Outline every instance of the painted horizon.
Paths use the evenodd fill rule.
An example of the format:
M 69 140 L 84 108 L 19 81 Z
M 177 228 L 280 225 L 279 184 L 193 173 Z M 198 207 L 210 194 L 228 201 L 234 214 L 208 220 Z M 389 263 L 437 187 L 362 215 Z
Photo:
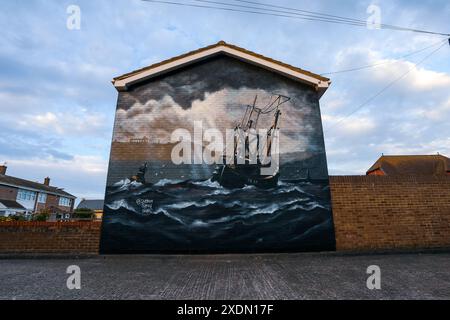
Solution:
M 101 253 L 163 252 L 268 252 L 291 251 L 324 251 L 335 250 L 335 242 L 327 167 L 318 96 L 314 89 L 282 76 L 227 56 L 218 56 L 136 86 L 125 92 L 119 93 L 108 174 L 101 242 Z M 204 130 L 215 129 L 223 133 L 236 127 L 249 105 L 257 98 L 258 106 L 267 106 L 278 93 L 291 99 L 280 107 L 279 132 L 279 152 L 280 165 L 274 183 L 262 187 L 252 183 L 228 184 L 213 178 L 220 165 L 196 164 L 173 164 L 171 154 L 176 143 L 170 136 L 180 127 L 193 135 L 194 122 L 201 122 Z M 269 128 L 273 121 L 273 114 L 258 119 L 258 128 Z

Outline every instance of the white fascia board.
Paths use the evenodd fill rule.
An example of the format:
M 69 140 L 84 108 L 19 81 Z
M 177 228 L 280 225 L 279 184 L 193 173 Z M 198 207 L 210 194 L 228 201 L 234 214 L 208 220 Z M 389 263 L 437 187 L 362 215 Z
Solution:
M 76 199 L 76 197 L 74 196 L 63 195 L 63 194 L 55 192 L 38 189 L 33 188 L 29 187 L 25 187 L 23 186 L 6 183 L 1 182 L 0 185 L 17 188 L 17 189 L 21 189 L 29 191 L 33 191 L 33 192 L 49 194 L 72 199 Z
M 220 53 L 224 53 L 234 57 L 281 74 L 288 77 L 306 84 L 314 86 L 317 90 L 320 97 L 326 91 L 330 84 L 328 81 L 323 81 L 273 62 L 243 52 L 226 46 L 218 46 L 205 51 L 194 54 L 162 65 L 154 68 L 137 73 L 126 78 L 114 81 L 114 85 L 118 91 L 125 91 L 131 85 L 136 83 L 182 67 L 215 55 Z

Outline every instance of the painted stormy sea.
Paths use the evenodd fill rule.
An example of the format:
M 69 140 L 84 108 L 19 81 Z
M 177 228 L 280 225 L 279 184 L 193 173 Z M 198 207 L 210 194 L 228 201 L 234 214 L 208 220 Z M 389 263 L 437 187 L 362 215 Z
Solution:
M 193 180 L 179 181 L 163 179 L 153 184 L 143 184 L 126 179 L 107 187 L 102 243 L 102 252 L 192 252 L 266 252 L 334 250 L 335 244 L 328 181 L 319 182 L 295 181 L 279 181 L 277 188 L 265 190 L 250 186 L 238 189 L 227 189 L 209 180 Z

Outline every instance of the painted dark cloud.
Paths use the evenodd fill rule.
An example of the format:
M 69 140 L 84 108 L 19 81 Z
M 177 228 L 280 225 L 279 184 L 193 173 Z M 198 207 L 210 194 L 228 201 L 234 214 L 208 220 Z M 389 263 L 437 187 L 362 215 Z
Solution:
M 280 136 L 280 153 L 299 152 L 324 152 L 323 139 L 317 95 L 313 88 L 304 85 L 263 69 L 241 62 L 236 59 L 223 56 L 205 61 L 190 68 L 141 85 L 128 92 L 121 93 L 119 98 L 114 137 L 115 141 L 127 141 L 131 138 L 139 138 L 146 137 L 164 143 L 170 141 L 171 133 L 180 127 L 193 131 L 194 121 L 202 121 L 204 129 L 218 129 L 225 133 L 225 129 L 234 129 L 244 114 L 246 106 L 253 103 L 255 96 L 258 96 L 257 105 L 263 108 L 271 103 L 278 92 L 292 99 L 281 107 Z M 274 114 L 259 118 L 259 128 L 270 128 Z
M 173 97 L 174 101 L 184 109 L 190 108 L 193 101 L 198 100 L 204 100 L 207 93 L 213 93 L 225 89 L 239 89 L 245 86 L 247 89 L 262 89 L 270 93 L 274 93 L 292 86 L 292 81 L 283 76 L 267 72 L 261 77 L 261 68 L 240 61 L 234 58 L 224 56 L 220 56 L 197 64 L 194 68 L 187 68 L 164 78 L 164 81 L 151 81 L 145 86 L 139 86 L 130 92 L 130 96 L 137 99 L 140 103 L 144 103 L 150 99 L 160 100 L 166 95 Z M 305 96 L 304 92 L 293 96 L 292 99 L 302 103 L 312 103 L 316 97 L 316 95 L 311 88 Z M 124 94 L 123 99 L 129 99 L 128 95 Z M 301 85 L 306 89 L 307 86 Z

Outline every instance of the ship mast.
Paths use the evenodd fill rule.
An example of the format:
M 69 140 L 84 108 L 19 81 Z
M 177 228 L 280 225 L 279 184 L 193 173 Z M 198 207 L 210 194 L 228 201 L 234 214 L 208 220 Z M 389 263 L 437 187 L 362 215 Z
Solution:
M 274 100 L 271 99 L 267 106 L 261 109 L 256 107 L 257 100 L 258 96 L 256 94 L 252 105 L 248 105 L 240 124 L 235 127 L 235 132 L 241 129 L 246 133 L 250 129 L 257 129 L 257 126 L 260 116 L 266 114 L 274 113 L 274 121 L 267 134 L 267 142 L 268 146 L 267 150 L 266 157 L 270 156 L 272 147 L 273 135 L 274 131 L 278 128 L 278 124 L 281 114 L 279 107 L 290 100 L 289 97 L 277 94 Z M 246 134 L 244 147 L 245 149 L 244 155 L 246 163 L 248 162 L 247 158 L 249 154 L 249 135 Z M 236 164 L 237 150 L 239 140 L 239 134 L 235 135 L 234 144 L 234 154 L 235 162 Z M 260 145 L 260 140 L 258 134 L 256 134 L 257 144 L 257 162 L 260 163 L 259 153 Z

